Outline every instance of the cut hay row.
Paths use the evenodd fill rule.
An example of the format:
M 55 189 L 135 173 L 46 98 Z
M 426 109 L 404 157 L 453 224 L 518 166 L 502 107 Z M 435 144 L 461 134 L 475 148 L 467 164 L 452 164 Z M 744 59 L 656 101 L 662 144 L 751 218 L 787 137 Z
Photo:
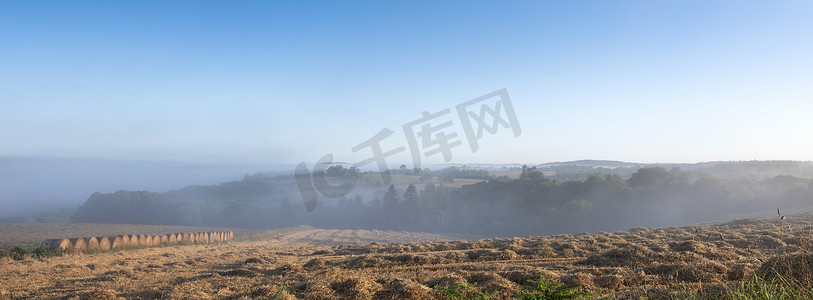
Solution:
M 216 232 L 178 233 L 147 235 L 141 234 L 94 237 L 74 238 L 51 239 L 43 241 L 42 245 L 53 248 L 57 248 L 65 252 L 72 253 L 80 253 L 106 251 L 113 249 L 121 249 L 141 247 L 148 247 L 164 245 L 183 244 L 202 244 L 217 243 L 234 239 L 234 233 L 230 231 L 228 232 Z

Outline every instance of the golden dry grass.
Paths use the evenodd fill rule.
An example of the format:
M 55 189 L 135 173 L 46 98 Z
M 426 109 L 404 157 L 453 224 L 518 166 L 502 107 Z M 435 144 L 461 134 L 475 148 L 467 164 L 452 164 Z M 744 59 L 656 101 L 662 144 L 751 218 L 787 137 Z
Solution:
M 813 259 L 810 255 L 809 231 L 799 230 L 807 225 L 800 222 L 792 223 L 794 230 L 775 224 L 772 219 L 736 221 L 722 224 L 668 228 L 636 228 L 625 232 L 472 240 L 455 240 L 451 237 L 431 234 L 358 230 L 326 230 L 303 228 L 282 232 L 267 240 L 152 248 L 88 255 L 74 255 L 27 261 L 0 262 L 0 294 L 0 298 L 46 298 L 74 297 L 84 298 L 251 299 L 272 297 L 280 284 L 285 286 L 284 297 L 300 299 L 434 299 L 442 296 L 432 287 L 439 286 L 452 287 L 457 281 L 477 282 L 476 292 L 497 292 L 496 299 L 508 299 L 517 286 L 540 276 L 591 291 L 602 290 L 601 296 L 612 295 L 618 299 L 665 298 L 678 289 L 697 288 L 710 291 L 722 291 L 755 275 L 768 276 L 772 274 L 801 277 L 812 273 L 797 266 L 809 266 Z M 813 214 L 791 217 L 808 221 Z

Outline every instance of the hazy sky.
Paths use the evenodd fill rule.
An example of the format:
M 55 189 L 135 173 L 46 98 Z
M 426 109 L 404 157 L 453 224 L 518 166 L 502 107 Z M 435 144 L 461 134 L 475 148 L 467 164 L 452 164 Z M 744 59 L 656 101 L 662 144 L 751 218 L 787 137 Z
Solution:
M 452 109 L 445 119 L 454 123 L 445 133 L 456 133 L 462 145 L 451 149 L 451 163 L 534 163 L 583 159 L 606 159 L 645 162 L 691 162 L 717 160 L 813 160 L 813 2 L 809 1 L 455 1 L 299 2 L 246 1 L 232 2 L 182 1 L 0 1 L 0 156 L 46 156 L 188 162 L 283 163 L 312 162 L 331 152 L 340 161 L 356 162 L 371 156 L 368 149 L 353 153 L 351 149 L 387 127 L 395 133 L 381 143 L 385 151 L 403 145 L 407 150 L 387 159 L 393 164 L 412 162 L 402 125 L 429 113 Z M 523 132 L 517 137 L 506 127 L 482 135 L 479 152 L 471 153 L 454 106 L 504 87 L 508 92 Z M 423 162 L 444 162 L 438 154 Z

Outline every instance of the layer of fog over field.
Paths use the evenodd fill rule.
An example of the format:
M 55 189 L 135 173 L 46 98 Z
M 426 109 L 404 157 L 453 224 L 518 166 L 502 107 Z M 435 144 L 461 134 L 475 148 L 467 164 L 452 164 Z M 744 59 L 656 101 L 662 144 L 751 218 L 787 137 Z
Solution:
M 373 3 L 240 2 L 121 2 L 99 3 L 0 1 L 0 222 L 66 222 L 159 224 L 261 229 L 306 225 L 323 228 L 361 228 L 503 236 L 624 230 L 638 226 L 658 227 L 776 215 L 777 207 L 787 214 L 810 209 L 813 204 L 813 121 L 813 39 L 807 38 L 813 25 L 811 2 L 675 1 L 642 2 L 565 1 L 494 2 L 453 0 L 441 2 L 392 1 Z
M 376 170 L 361 170 L 347 164 L 325 164 L 324 177 L 329 186 L 319 190 L 318 202 L 308 207 L 290 165 L 268 165 L 263 172 L 237 174 L 259 166 L 237 165 L 204 165 L 48 158 L 44 159 L 3 158 L 2 164 L 8 172 L 2 173 L 5 204 L 0 222 L 57 222 L 149 224 L 207 226 L 261 229 L 309 225 L 315 227 L 417 231 L 486 236 L 544 235 L 553 234 L 625 230 L 634 227 L 658 227 L 722 221 L 747 217 L 771 217 L 781 206 L 784 215 L 813 209 L 813 162 L 769 161 L 715 162 L 691 164 L 650 164 L 589 160 L 531 165 L 432 165 L 422 169 L 398 168 L 387 170 L 385 178 Z M 331 195 L 330 187 L 337 187 L 344 183 L 355 186 L 341 195 Z M 316 175 L 306 177 L 312 181 Z

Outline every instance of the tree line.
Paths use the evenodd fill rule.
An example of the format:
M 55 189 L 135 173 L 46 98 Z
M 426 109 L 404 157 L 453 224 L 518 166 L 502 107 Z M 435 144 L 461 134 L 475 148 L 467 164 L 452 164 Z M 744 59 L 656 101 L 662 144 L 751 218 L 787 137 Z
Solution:
M 358 195 L 320 201 L 316 209 L 308 214 L 299 200 L 294 181 L 283 178 L 249 178 L 216 186 L 195 186 L 165 193 L 121 191 L 107 194 L 95 193 L 70 218 L 74 222 L 129 223 L 261 228 L 273 228 L 302 225 L 330 228 L 355 228 L 500 235 L 531 235 L 622 230 L 637 226 L 666 226 L 725 220 L 737 216 L 774 210 L 777 206 L 786 209 L 810 207 L 813 203 L 813 180 L 787 175 L 766 178 L 746 177 L 727 179 L 704 173 L 659 167 L 641 168 L 627 178 L 616 175 L 590 176 L 582 180 L 557 181 L 546 177 L 535 167 L 524 166 L 518 179 L 495 178 L 457 188 L 436 181 L 425 183 L 418 180 L 404 188 L 391 185 L 368 198 Z M 328 175 L 358 177 L 355 171 L 328 169 Z

